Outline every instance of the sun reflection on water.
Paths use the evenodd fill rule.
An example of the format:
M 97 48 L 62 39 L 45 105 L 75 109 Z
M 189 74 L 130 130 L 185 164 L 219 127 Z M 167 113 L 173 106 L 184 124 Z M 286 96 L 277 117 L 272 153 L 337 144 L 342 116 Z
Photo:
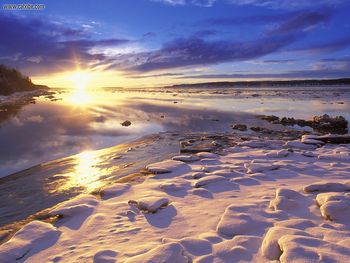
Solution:
M 92 101 L 92 97 L 87 90 L 81 89 L 76 89 L 71 95 L 69 99 L 71 104 L 75 105 L 82 106 L 90 104 Z
M 90 192 L 101 187 L 103 184 L 102 180 L 104 176 L 108 175 L 109 170 L 100 167 L 102 161 L 98 152 L 99 151 L 85 151 L 76 155 L 75 165 L 71 172 L 65 175 L 66 179 L 60 190 L 66 190 L 74 188 L 83 188 L 86 192 Z

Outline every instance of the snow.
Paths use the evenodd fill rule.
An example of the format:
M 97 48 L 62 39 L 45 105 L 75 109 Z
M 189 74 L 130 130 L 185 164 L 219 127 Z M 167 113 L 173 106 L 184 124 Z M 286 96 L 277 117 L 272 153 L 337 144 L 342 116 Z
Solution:
M 129 200 L 129 204 L 135 204 L 140 210 L 151 213 L 154 213 L 161 208 L 168 205 L 170 200 L 164 197 L 146 197 L 148 198 L 144 198 L 134 201 L 136 200 Z
M 158 174 L 166 173 L 170 173 L 184 166 L 184 163 L 180 161 L 172 160 L 167 160 L 165 161 L 164 161 L 152 164 L 147 166 L 146 169 L 153 173 Z
M 176 156 L 171 159 L 173 160 L 185 162 L 192 162 L 197 161 L 201 158 L 195 155 L 178 155 L 180 156 Z
M 153 174 L 146 176 L 142 183 L 109 185 L 99 191 L 101 197 L 85 194 L 54 207 L 49 214 L 53 216 L 59 215 L 58 220 L 51 224 L 33 220 L 19 231 L 9 240 L 0 246 L 0 262 L 153 262 L 194 262 L 198 263 L 237 262 L 350 262 L 350 179 L 349 145 L 316 145 L 293 141 L 287 142 L 279 140 L 250 140 L 222 151 L 220 155 L 205 152 L 193 155 L 200 160 L 188 162 L 186 158 L 177 158 L 150 165 L 146 168 Z M 314 140 L 312 136 L 303 139 Z
M 176 243 L 171 243 L 167 244 L 161 245 L 155 248 L 144 254 L 130 258 L 124 263 L 140 263 L 138 262 L 157 263 L 169 262 L 180 263 L 188 263 L 189 259 L 184 255 L 184 250 L 182 246 L 180 244 Z

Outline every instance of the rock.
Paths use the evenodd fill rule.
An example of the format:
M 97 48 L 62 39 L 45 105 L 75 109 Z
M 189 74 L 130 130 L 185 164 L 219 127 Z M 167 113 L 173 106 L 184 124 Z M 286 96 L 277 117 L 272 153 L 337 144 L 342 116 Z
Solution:
M 146 197 L 138 200 L 129 200 L 128 204 L 133 204 L 137 206 L 140 210 L 150 213 L 154 213 L 158 211 L 159 209 L 164 207 L 168 205 L 170 201 L 167 198 L 163 197 Z
M 249 128 L 255 132 L 261 132 L 268 133 L 272 132 L 271 130 L 263 127 L 256 126 Z
M 259 117 L 263 120 L 265 120 L 269 122 L 274 122 L 279 121 L 279 117 L 278 117 L 274 115 L 264 115 Z
M 235 130 L 244 131 L 248 130 L 247 129 L 247 125 L 243 124 L 234 124 L 236 125 L 232 125 L 231 128 Z
M 346 133 L 344 132 L 347 131 L 348 122 L 343 116 L 339 116 L 331 117 L 329 115 L 325 114 L 324 115 L 318 116 L 314 116 L 313 120 L 315 128 L 320 130 L 333 131 L 337 131 L 342 133 Z
M 121 125 L 127 127 L 131 125 L 132 124 L 131 121 L 127 120 L 123 122 L 122 121 Z

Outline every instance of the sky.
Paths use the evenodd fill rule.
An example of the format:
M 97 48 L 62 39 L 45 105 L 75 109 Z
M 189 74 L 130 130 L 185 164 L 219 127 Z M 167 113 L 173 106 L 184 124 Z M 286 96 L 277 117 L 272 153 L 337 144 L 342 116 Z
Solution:
M 34 82 L 54 87 L 68 87 L 80 80 L 88 82 L 89 87 L 124 87 L 155 86 L 185 83 L 266 79 L 297 79 L 350 77 L 350 1 L 345 0 L 168 0 L 37 0 L 23 2 L 28 3 L 45 4 L 45 10 L 5 10 L 2 5 L 0 12 L 0 63 L 8 66 L 15 67 L 32 78 Z M 0 4 L 18 4 L 24 1 L 10 0 L 2 0 Z

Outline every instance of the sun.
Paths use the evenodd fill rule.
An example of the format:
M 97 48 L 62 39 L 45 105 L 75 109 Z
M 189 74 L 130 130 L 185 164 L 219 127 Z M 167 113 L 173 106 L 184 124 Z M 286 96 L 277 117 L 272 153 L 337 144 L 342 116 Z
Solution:
M 86 71 L 76 71 L 70 74 L 69 75 L 69 80 L 71 81 L 74 88 L 80 90 L 85 90 L 88 86 L 91 80 L 91 73 L 90 73 Z

